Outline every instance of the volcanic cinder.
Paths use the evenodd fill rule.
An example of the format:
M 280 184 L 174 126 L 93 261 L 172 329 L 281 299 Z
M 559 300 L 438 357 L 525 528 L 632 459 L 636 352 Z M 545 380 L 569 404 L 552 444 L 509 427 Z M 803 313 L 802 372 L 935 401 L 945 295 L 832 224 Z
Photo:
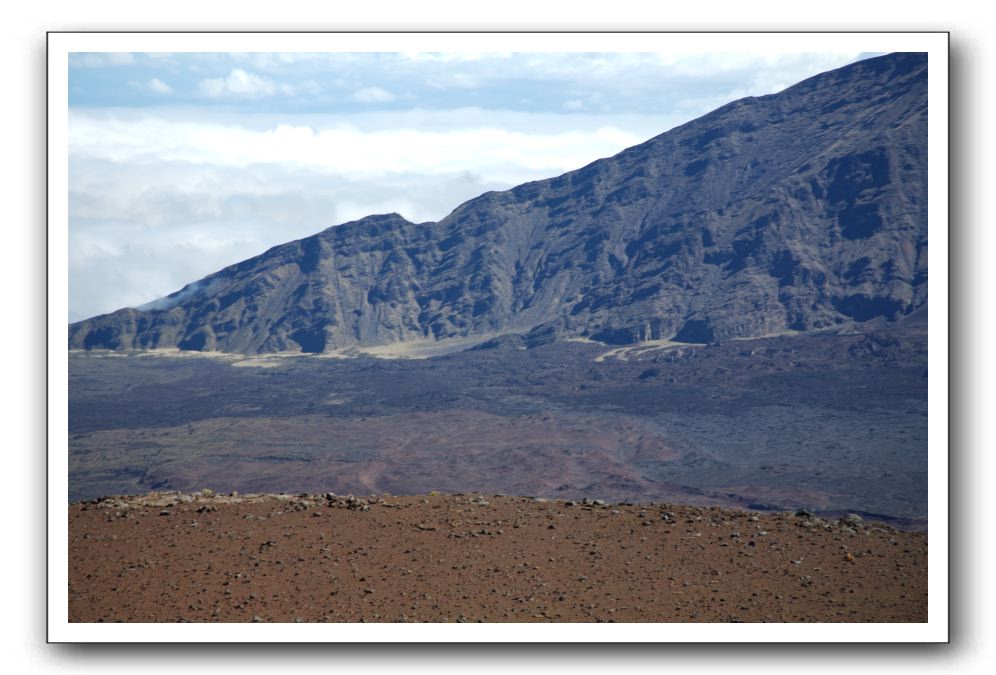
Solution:
M 207 496 L 170 493 L 76 504 L 70 509 L 70 621 L 193 622 L 856 622 L 921 622 L 926 620 L 926 535 L 898 531 L 854 516 L 828 522 L 806 513 L 754 515 L 726 509 L 541 500 L 493 495 L 443 495 L 363 498 L 310 495 Z

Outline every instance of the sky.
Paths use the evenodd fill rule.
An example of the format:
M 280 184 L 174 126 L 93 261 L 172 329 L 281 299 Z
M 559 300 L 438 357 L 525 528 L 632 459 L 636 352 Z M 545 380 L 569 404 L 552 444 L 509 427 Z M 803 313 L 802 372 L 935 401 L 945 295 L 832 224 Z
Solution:
M 644 141 L 736 99 L 774 93 L 812 75 L 876 55 L 868 53 L 775 53 L 762 53 L 314 53 L 72 53 L 69 64 L 69 321 L 148 303 L 206 275 L 275 246 L 369 214 L 396 212 L 415 223 L 440 219 L 462 203 L 482 193 L 564 173 Z

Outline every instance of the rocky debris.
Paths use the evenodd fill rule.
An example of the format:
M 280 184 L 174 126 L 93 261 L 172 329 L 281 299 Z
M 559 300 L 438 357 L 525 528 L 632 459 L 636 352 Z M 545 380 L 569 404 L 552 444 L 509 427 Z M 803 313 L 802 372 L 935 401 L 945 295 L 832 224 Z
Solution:
M 331 508 L 342 508 L 353 511 L 369 511 L 373 503 L 380 501 L 375 497 L 368 499 L 355 497 L 351 495 L 344 496 L 333 496 L 330 498 L 326 498 L 325 505 Z
M 156 493 L 139 497 L 120 497 L 70 505 L 69 608 L 72 621 L 198 621 L 247 622 L 434 621 L 601 621 L 638 622 L 730 621 L 923 621 L 926 616 L 926 534 L 900 531 L 880 523 L 865 522 L 860 541 L 846 535 L 843 518 L 805 529 L 797 524 L 817 519 L 788 512 L 754 513 L 724 508 L 627 504 L 569 507 L 567 501 L 494 496 L 486 509 L 470 508 L 466 494 L 391 498 L 391 508 L 378 499 L 321 495 L 216 495 L 185 502 L 177 493 Z M 202 505 L 216 506 L 197 528 L 177 528 L 175 519 L 158 519 L 159 503 L 175 514 L 194 513 Z M 315 520 L 311 514 L 324 504 L 340 504 L 332 517 Z M 136 522 L 105 516 L 118 510 L 129 512 Z M 671 520 L 649 517 L 657 507 Z M 365 512 L 359 506 L 384 505 Z
M 275 494 L 248 494 L 240 496 L 234 492 L 228 495 L 202 491 L 189 494 L 174 491 L 164 492 L 152 492 L 142 496 L 124 497 L 105 497 L 78 503 L 82 510 L 96 509 L 100 510 L 113 509 L 120 511 L 161 507 L 160 515 L 171 516 L 176 508 L 197 502 L 197 506 L 189 509 L 199 514 L 216 513 L 222 505 L 242 504 L 277 503 L 281 507 L 271 514 L 308 511 L 320 506 L 331 508 L 365 512 L 370 510 L 374 505 L 383 503 L 382 499 L 373 495 L 367 498 L 356 497 L 352 495 L 340 496 L 328 492 L 322 495 L 303 493 L 297 495 Z M 253 514 L 245 514 L 246 519 L 263 518 Z

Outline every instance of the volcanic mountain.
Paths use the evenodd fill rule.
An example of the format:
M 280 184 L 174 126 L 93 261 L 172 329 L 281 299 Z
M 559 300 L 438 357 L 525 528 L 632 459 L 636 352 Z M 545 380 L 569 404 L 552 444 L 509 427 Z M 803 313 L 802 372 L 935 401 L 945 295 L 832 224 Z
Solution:
M 396 214 L 368 216 L 274 248 L 224 269 L 144 307 L 124 309 L 70 325 L 69 348 L 216 350 L 241 353 L 308 352 L 418 340 L 539 332 L 548 336 L 581 336 L 616 345 L 655 339 L 700 342 L 829 328 L 854 321 L 901 318 L 927 303 L 927 55 L 901 52 L 861 61 L 808 79 L 777 94 L 738 100 L 648 141 L 564 175 L 482 195 L 463 204 L 439 222 L 411 223 Z

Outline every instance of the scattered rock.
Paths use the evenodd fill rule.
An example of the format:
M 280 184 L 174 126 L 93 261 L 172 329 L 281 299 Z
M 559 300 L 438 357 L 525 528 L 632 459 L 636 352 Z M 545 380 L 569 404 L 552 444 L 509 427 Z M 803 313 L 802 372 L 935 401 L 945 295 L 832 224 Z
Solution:
M 69 589 L 71 618 L 84 621 L 393 621 L 404 610 L 407 621 L 451 621 L 463 611 L 468 621 L 726 621 L 731 614 L 743 621 L 921 621 L 926 614 L 926 536 L 883 527 L 862 528 L 860 540 L 842 535 L 843 526 L 814 518 L 787 517 L 792 523 L 822 523 L 833 530 L 786 529 L 786 514 L 750 515 L 728 509 L 639 505 L 600 510 L 591 499 L 586 507 L 566 511 L 565 502 L 535 503 L 530 498 L 492 498 L 489 509 L 473 509 L 470 497 L 442 496 L 422 505 L 422 497 L 391 497 L 397 508 L 375 510 L 370 515 L 325 511 L 327 496 L 284 495 L 280 500 L 264 494 L 236 503 L 224 494 L 187 506 L 175 493 L 70 506 L 70 548 L 74 562 Z M 369 498 L 333 497 L 331 508 L 357 510 L 372 505 Z M 200 519 L 200 528 L 174 527 L 195 512 L 211 514 Z M 294 503 L 308 503 L 308 515 L 320 513 L 324 518 L 294 516 Z M 128 596 L 129 589 L 144 588 L 148 602 Z M 106 515 L 128 511 L 138 524 Z M 164 511 L 182 519 L 157 522 L 157 513 Z M 564 533 L 535 537 L 538 527 Z M 184 570 L 183 581 L 160 564 Z M 625 512 L 627 517 L 607 517 L 609 510 Z M 284 516 L 254 517 L 283 509 Z M 639 523 L 658 524 L 658 528 L 638 528 Z

